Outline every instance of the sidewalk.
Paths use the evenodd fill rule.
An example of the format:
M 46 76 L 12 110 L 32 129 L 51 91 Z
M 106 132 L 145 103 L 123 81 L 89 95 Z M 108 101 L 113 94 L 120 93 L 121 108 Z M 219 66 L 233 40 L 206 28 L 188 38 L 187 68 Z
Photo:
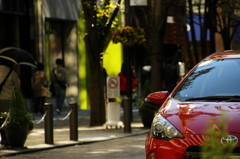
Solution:
M 7 148 L 0 145 L 0 157 L 9 156 L 26 153 L 33 152 L 55 148 L 69 146 L 85 144 L 112 139 L 118 138 L 147 133 L 149 130 L 149 128 L 144 128 L 141 122 L 141 120 L 137 110 L 133 110 L 133 121 L 131 124 L 131 133 L 124 132 L 124 128 L 114 128 L 116 127 L 106 129 L 106 126 L 89 127 L 90 119 L 90 110 L 78 110 L 78 141 L 70 141 L 69 124 L 69 117 L 64 120 L 58 120 L 60 119 L 64 119 L 68 113 L 67 109 L 66 111 L 63 111 L 61 115 L 57 114 L 54 110 L 53 114 L 54 118 L 53 124 L 54 130 L 53 135 L 54 141 L 53 139 L 54 144 L 45 144 L 45 138 L 44 121 L 39 124 L 34 124 L 34 130 L 29 134 L 24 148 Z M 34 114 L 35 122 L 41 121 L 42 115 L 40 114 Z M 121 111 L 121 121 L 123 121 L 123 111 Z

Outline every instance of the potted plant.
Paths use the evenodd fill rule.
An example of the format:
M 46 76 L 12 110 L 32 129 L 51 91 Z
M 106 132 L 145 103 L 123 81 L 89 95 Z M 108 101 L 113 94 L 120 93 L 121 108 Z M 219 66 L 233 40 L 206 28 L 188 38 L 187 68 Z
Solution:
M 151 127 L 151 124 L 156 112 L 159 108 L 158 106 L 153 105 L 149 104 L 144 101 L 145 97 L 151 93 L 150 82 L 148 79 L 144 84 L 143 92 L 142 93 L 143 97 L 144 98 L 140 99 L 138 110 L 139 114 L 141 117 L 142 122 L 145 128 L 146 127 Z
M 139 114 L 141 117 L 142 122 L 145 128 L 146 127 L 151 127 L 152 122 L 156 112 L 158 108 L 158 107 L 151 105 L 147 103 L 142 99 L 141 98 L 141 103 L 139 107 Z
M 25 142 L 27 138 L 27 136 L 31 131 L 33 128 L 33 118 L 32 114 L 28 113 L 26 109 L 25 102 L 21 91 L 19 90 L 21 89 L 14 89 L 13 93 L 13 97 L 10 106 L 9 111 L 9 115 L 7 123 L 5 127 L 4 128 L 8 142 L 10 147 L 24 147 Z

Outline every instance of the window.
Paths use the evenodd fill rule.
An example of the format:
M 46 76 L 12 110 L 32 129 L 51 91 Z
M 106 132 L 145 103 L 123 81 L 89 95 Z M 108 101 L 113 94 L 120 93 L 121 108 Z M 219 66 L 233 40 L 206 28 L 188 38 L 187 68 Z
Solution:
M 189 98 L 201 97 L 210 96 L 225 96 L 240 95 L 240 59 L 219 59 L 217 60 L 205 61 L 196 68 L 183 83 L 177 91 L 174 96 L 175 99 L 183 100 Z
M 26 14 L 26 10 L 25 6 L 26 4 L 25 0 L 0 0 L 0 12 L 5 12 L 15 14 Z

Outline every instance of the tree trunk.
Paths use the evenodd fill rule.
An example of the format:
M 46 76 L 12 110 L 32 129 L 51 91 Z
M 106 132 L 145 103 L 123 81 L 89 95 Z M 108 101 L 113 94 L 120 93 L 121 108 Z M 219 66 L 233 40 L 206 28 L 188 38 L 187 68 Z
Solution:
M 216 10 L 216 6 L 217 0 L 209 0 L 211 1 L 206 0 L 206 2 L 208 2 L 209 14 L 207 18 L 208 18 L 207 21 L 209 22 L 210 38 L 210 50 L 211 50 L 210 52 L 212 53 L 216 51 L 215 35 L 216 31 L 216 14 L 217 16 Z
M 105 102 L 105 98 L 104 93 L 105 93 L 104 89 L 103 74 L 102 65 L 100 61 L 93 61 L 91 57 L 89 60 L 90 64 L 90 95 L 91 111 L 91 115 L 90 126 L 98 126 L 103 125 L 106 121 L 106 115 L 105 111 L 106 109 Z
M 161 55 L 159 54 L 154 54 L 156 55 L 152 55 L 149 57 L 151 65 L 151 86 L 152 92 L 161 91 L 162 87 L 162 80 L 161 71 L 162 73 L 161 66 Z
M 161 65 L 162 67 L 163 47 L 163 43 L 165 34 L 165 30 L 167 15 L 170 5 L 168 4 L 164 4 L 164 2 L 162 1 L 156 0 L 152 2 L 152 13 L 153 11 L 152 23 L 153 27 L 152 32 L 152 42 L 151 51 L 149 55 L 149 59 L 151 64 L 151 86 L 152 92 L 158 91 L 162 90 L 162 72 Z
M 94 36 L 90 36 L 95 34 L 88 34 L 85 38 L 86 46 L 88 54 L 89 65 L 90 71 L 90 99 L 91 111 L 90 126 L 98 126 L 103 125 L 106 121 L 106 113 L 105 98 L 104 83 L 104 79 L 102 63 L 101 64 L 99 52 L 101 52 L 102 51 L 98 49 L 98 43 L 94 43 Z
M 196 39 L 195 30 L 194 23 L 194 19 L 193 8 L 192 1 L 190 0 L 188 0 L 189 10 L 189 23 L 191 27 L 191 34 L 193 47 L 193 51 L 195 56 L 196 62 L 197 64 L 199 61 L 198 50 L 197 46 L 198 47 Z
M 107 38 L 110 33 L 111 27 L 117 15 L 119 10 L 120 4 L 122 0 L 118 0 L 114 5 L 116 6 L 113 12 L 109 12 L 109 14 L 105 12 L 104 16 L 101 17 L 97 16 L 99 12 L 97 8 L 98 2 L 97 0 L 82 0 L 81 2 L 84 13 L 84 18 L 86 22 L 86 27 L 87 35 L 85 36 L 86 52 L 88 56 L 89 65 L 90 73 L 90 97 L 91 113 L 90 126 L 96 126 L 103 125 L 106 121 L 106 107 L 105 80 L 103 70 L 102 62 L 100 58 L 102 53 L 103 53 L 109 42 Z M 112 2 L 110 0 L 106 0 L 103 4 L 107 9 Z
M 230 50 L 231 48 L 231 43 L 232 39 L 227 35 L 222 35 L 224 48 L 226 50 Z
M 191 52 L 191 44 L 188 38 L 188 33 L 186 28 L 184 29 L 186 40 L 186 49 L 189 60 L 189 62 L 187 66 L 186 65 L 188 71 L 190 69 L 194 66 L 194 59 Z
M 200 34 L 201 40 L 200 38 L 201 44 L 201 58 L 200 60 L 208 55 L 207 50 L 207 25 L 206 25 L 207 23 L 205 19 L 207 15 L 206 6 L 205 4 L 204 11 L 204 17 L 201 16 L 200 6 L 199 9 L 199 19 L 201 31 L 200 30 Z

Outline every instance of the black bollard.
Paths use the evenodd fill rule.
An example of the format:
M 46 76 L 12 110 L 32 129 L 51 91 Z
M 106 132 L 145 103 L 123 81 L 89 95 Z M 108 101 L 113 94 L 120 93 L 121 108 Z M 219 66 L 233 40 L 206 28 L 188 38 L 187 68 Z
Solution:
M 53 111 L 52 104 L 50 103 L 45 103 L 44 106 L 44 112 L 46 113 L 47 110 L 47 113 L 44 120 L 45 126 L 45 143 L 48 144 L 53 144 Z
M 130 99 L 123 99 L 122 103 L 123 101 L 124 115 L 124 132 L 131 132 L 131 110 L 130 103 Z
M 78 108 L 77 103 L 72 102 L 70 103 L 69 104 L 69 110 L 73 110 L 72 111 L 70 115 L 69 126 L 70 124 L 70 140 L 77 141 L 78 141 Z

